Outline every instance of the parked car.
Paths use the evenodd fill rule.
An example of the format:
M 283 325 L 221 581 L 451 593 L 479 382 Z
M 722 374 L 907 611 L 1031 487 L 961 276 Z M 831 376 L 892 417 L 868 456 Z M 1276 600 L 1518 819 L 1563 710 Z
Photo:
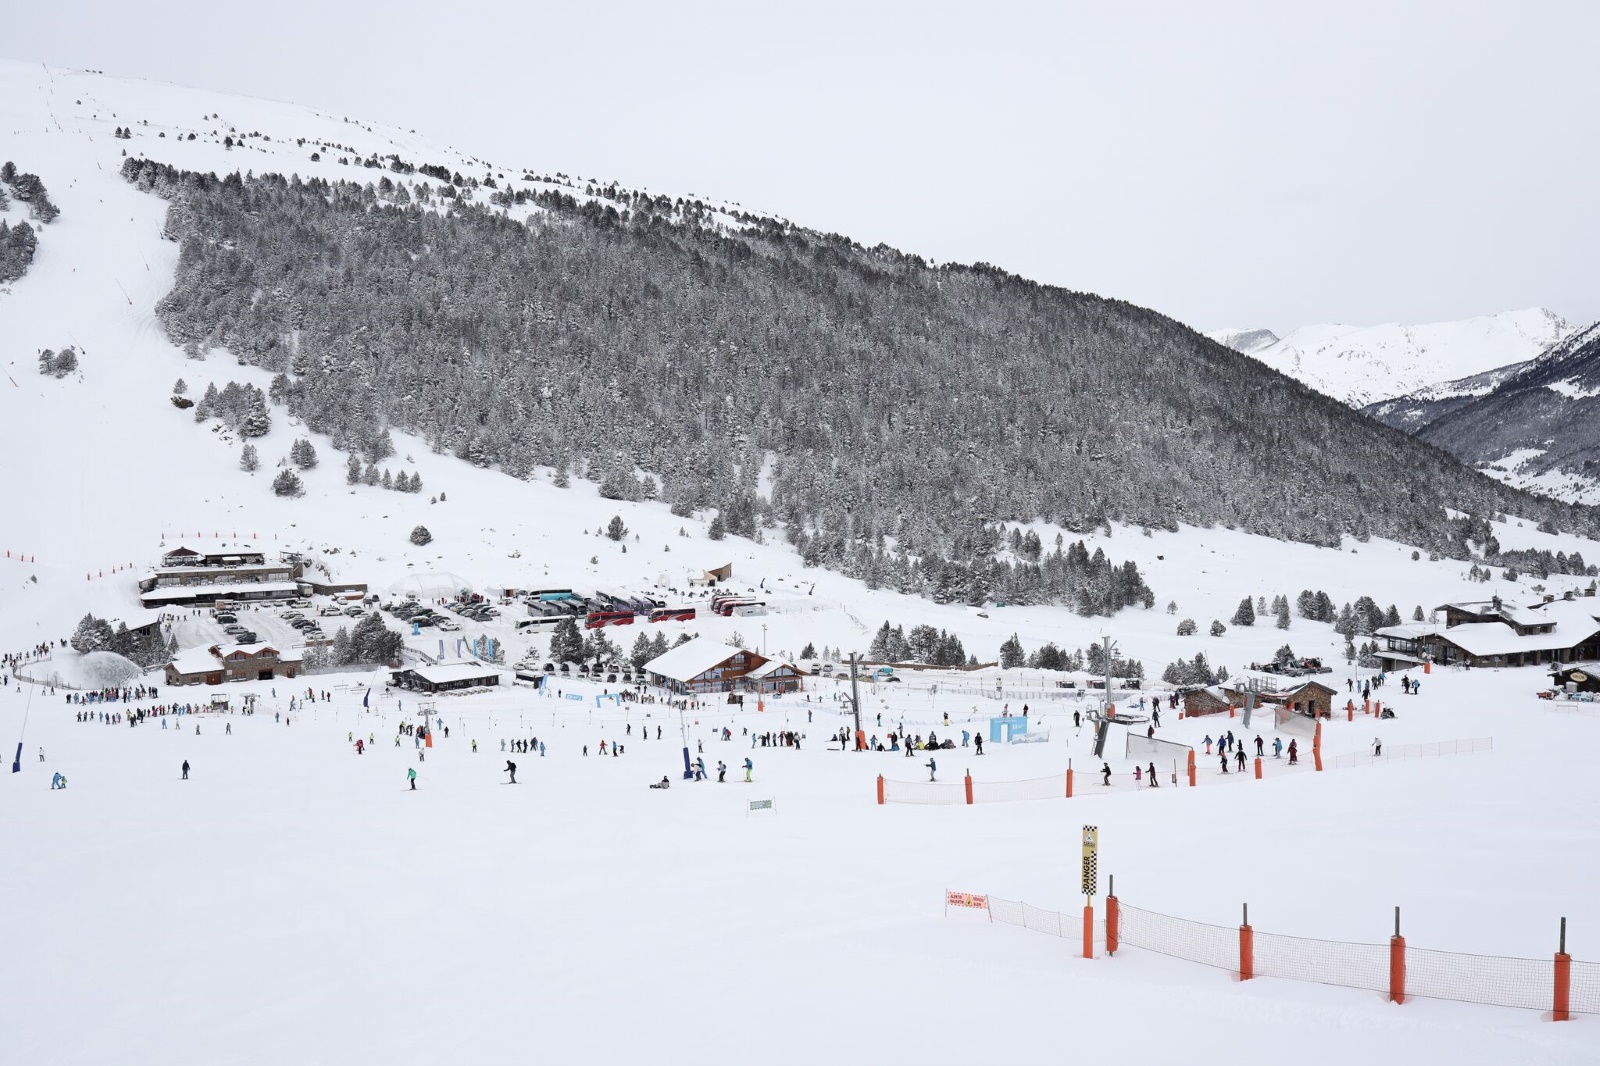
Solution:
M 235 635 L 236 643 L 243 645 L 257 643 L 258 637 L 256 633 L 249 631 L 245 631 Z
M 337 616 L 341 613 L 338 607 L 332 605 L 321 607 L 317 613 L 321 616 Z
M 362 607 L 356 606 L 350 606 L 343 612 L 346 616 L 353 617 L 358 617 L 363 616 L 366 612 Z
M 215 620 L 220 623 L 225 624 L 232 624 L 237 623 L 237 616 L 231 613 L 218 613 Z
M 461 627 L 456 623 L 447 619 L 442 619 L 436 624 L 439 629 L 452 632 L 460 631 Z

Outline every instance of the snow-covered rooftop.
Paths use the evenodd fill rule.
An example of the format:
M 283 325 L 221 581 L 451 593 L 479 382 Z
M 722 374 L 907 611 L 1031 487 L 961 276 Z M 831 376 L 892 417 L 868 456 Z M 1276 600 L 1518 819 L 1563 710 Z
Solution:
M 644 669 L 647 673 L 654 673 L 677 681 L 686 682 L 702 674 L 741 652 L 741 649 L 707 638 L 697 638 L 671 649 L 645 664 Z
M 412 668 L 413 673 L 433 684 L 442 684 L 482 678 L 498 674 L 496 668 L 474 660 L 420 666 Z
M 299 586 L 292 582 L 249 582 L 245 583 L 213 584 L 194 586 L 166 586 L 141 594 L 141 601 L 146 603 L 159 602 L 176 597 L 199 598 L 225 598 L 235 595 L 269 593 L 296 594 Z
M 1455 626 L 1441 636 L 1474 656 L 1511 654 L 1564 649 L 1577 646 L 1600 630 L 1600 626 L 1591 619 L 1588 627 L 1566 628 L 1559 626 L 1553 631 L 1522 636 L 1508 623 L 1498 621 Z

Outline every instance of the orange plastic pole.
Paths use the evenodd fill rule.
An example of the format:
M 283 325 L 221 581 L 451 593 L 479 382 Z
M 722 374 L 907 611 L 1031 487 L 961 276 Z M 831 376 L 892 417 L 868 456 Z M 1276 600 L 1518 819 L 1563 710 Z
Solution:
M 1347 721 L 1353 721 L 1353 715 L 1354 707 L 1353 700 L 1347 701 Z
M 880 773 L 877 778 L 876 791 L 877 789 L 877 805 L 884 805 L 885 801 L 885 795 L 884 778 Z
M 1371 714 L 1371 702 L 1369 698 L 1363 702 L 1363 714 Z
M 974 803 L 973 782 L 969 772 L 965 777 L 965 800 L 967 805 L 971 805 Z
M 1405 1000 L 1405 980 L 1406 974 L 1405 951 L 1405 941 L 1399 932 L 1399 908 L 1395 907 L 1395 919 L 1396 933 L 1391 937 L 1390 954 L 1390 1000 L 1397 1004 L 1403 1004 Z
M 1552 1021 L 1570 1021 L 1570 967 L 1571 959 L 1566 950 L 1566 918 L 1562 916 L 1560 926 L 1559 952 L 1555 955 Z
M 1065 798 L 1072 798 L 1073 794 L 1073 770 L 1069 767 L 1066 773 L 1066 781 Z
M 1195 787 L 1197 779 L 1195 755 L 1192 749 L 1188 753 L 1187 767 L 1188 777 L 1190 787 Z
M 1431 662 L 1425 661 L 1423 665 L 1424 665 L 1424 674 L 1431 674 Z
M 1563 952 L 1555 954 L 1554 975 L 1554 992 L 1552 1021 L 1570 1021 L 1569 1005 L 1570 1001 L 1570 968 L 1571 956 Z
M 1083 959 L 1093 959 L 1093 909 L 1092 904 L 1086 904 L 1083 913 Z
M 1256 780 L 1262 780 L 1262 761 L 1261 757 L 1257 756 L 1254 761 L 1254 775 Z
M 1239 931 L 1239 977 L 1241 981 L 1253 979 L 1253 928 L 1247 923 L 1241 925 Z
M 1108 956 L 1114 956 L 1118 946 L 1120 916 L 1119 911 L 1119 902 L 1116 896 L 1110 894 L 1106 901 L 1106 947 Z
M 1314 737 L 1313 750 L 1314 762 L 1316 771 L 1321 772 L 1323 768 L 1321 746 L 1322 725 L 1319 720 L 1316 725 L 1316 732 Z

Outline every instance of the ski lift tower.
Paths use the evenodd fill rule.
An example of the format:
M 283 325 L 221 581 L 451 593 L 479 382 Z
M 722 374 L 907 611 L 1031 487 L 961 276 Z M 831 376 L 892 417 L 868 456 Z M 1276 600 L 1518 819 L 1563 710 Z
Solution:
M 431 725 L 431 716 L 437 715 L 436 702 L 432 700 L 421 701 L 419 705 L 419 712 L 423 718 L 425 733 L 431 736 L 432 732 Z
M 1115 642 L 1107 636 L 1102 633 L 1102 645 L 1104 652 L 1105 687 L 1102 711 L 1103 716 L 1110 717 L 1112 704 L 1112 665 Z

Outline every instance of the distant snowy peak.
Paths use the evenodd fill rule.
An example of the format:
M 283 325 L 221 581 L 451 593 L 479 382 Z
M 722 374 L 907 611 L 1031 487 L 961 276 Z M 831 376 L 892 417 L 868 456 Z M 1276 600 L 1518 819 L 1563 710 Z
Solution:
M 1389 398 L 1406 396 L 1428 386 L 1457 381 L 1533 359 L 1571 335 L 1574 329 L 1555 314 L 1541 307 L 1451 322 L 1412 325 L 1390 324 L 1368 327 L 1328 324 L 1303 327 L 1264 345 L 1247 346 L 1255 334 L 1272 335 L 1266 331 L 1225 330 L 1210 336 L 1317 390 L 1358 408 Z
M 1247 355 L 1252 355 L 1279 342 L 1280 338 L 1268 328 L 1226 328 L 1206 333 L 1207 337 L 1227 347 Z

